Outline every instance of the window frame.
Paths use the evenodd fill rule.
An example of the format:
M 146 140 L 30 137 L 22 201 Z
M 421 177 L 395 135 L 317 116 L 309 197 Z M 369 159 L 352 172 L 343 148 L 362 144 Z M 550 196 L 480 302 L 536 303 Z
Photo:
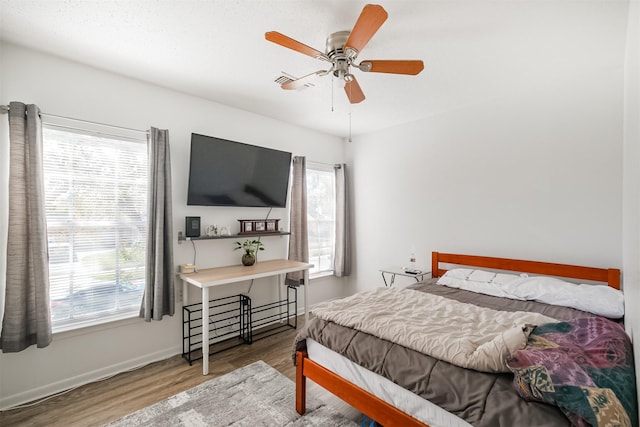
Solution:
M 336 186 L 334 165 L 325 164 L 311 161 L 307 161 L 306 169 L 307 173 L 306 181 L 307 187 L 307 228 L 309 252 L 309 262 L 314 264 L 314 268 L 309 273 L 311 279 L 334 275 L 335 245 L 336 209 Z M 311 217 L 312 211 L 310 204 L 311 196 L 311 188 L 309 180 L 309 171 L 330 174 L 331 178 L 331 213 L 332 219 L 323 221 L 330 224 L 330 232 L 328 237 L 330 241 L 330 267 L 322 267 L 320 261 L 321 253 L 316 257 L 312 256 L 311 237 L 311 224 L 317 221 Z M 326 250 L 329 245 L 319 247 Z
M 119 259 L 122 249 L 133 248 L 137 259 L 134 268 L 134 277 L 129 284 L 125 279 L 118 279 L 126 267 L 118 268 L 116 260 L 113 268 L 92 271 L 94 275 L 103 274 L 113 274 L 118 282 L 113 282 L 114 289 L 113 293 L 116 301 L 124 296 L 125 288 L 130 285 L 133 289 L 131 296 L 135 302 L 117 310 L 117 302 L 113 309 L 95 311 L 88 315 L 80 315 L 75 318 L 60 319 L 54 320 L 52 311 L 52 329 L 53 333 L 65 332 L 98 325 L 139 317 L 140 307 L 144 293 L 145 281 L 144 263 L 146 258 L 147 218 L 147 191 L 139 191 L 143 194 L 144 201 L 137 200 L 138 206 L 142 206 L 142 214 L 140 220 L 134 225 L 141 240 L 136 245 L 122 246 L 116 243 L 114 247 L 115 257 Z M 144 150 L 137 146 L 133 149 L 137 151 L 134 157 L 138 159 L 145 158 L 145 164 L 140 168 L 139 181 L 144 180 L 144 190 L 148 188 L 149 183 L 148 168 L 146 164 L 148 139 L 146 132 L 95 123 L 82 122 L 80 127 L 77 120 L 54 116 L 43 120 L 43 138 L 44 152 L 43 156 L 47 156 L 46 147 L 48 140 L 48 133 L 52 131 L 70 134 L 74 138 L 88 138 L 85 143 L 89 144 L 93 141 L 100 141 L 101 145 L 108 144 L 108 140 L 115 140 L 114 144 L 144 144 Z M 109 226 L 109 230 L 116 230 L 113 237 L 117 243 L 119 230 L 126 221 L 118 215 Z M 51 238 L 53 225 L 50 224 L 48 212 L 47 217 L 47 234 L 49 238 L 49 250 L 51 255 Z M 64 266 L 60 267 L 58 271 L 63 271 L 62 280 L 64 280 L 64 274 L 73 275 L 73 271 L 76 267 L 70 265 L 66 271 Z M 52 267 L 54 259 L 50 258 L 49 266 L 50 276 L 50 282 L 52 282 Z M 54 297 L 54 289 L 52 285 L 50 294 L 51 302 L 60 295 Z M 127 178 L 121 175 L 120 182 L 126 182 Z M 47 183 L 45 180 L 45 199 L 47 198 Z M 70 288 L 62 292 L 72 293 L 74 289 Z M 96 303 L 93 308 L 99 307 L 101 303 Z M 116 283 L 123 283 L 119 287 Z M 75 225 L 70 223 L 70 228 Z M 86 290 L 92 287 L 82 288 Z M 97 282 L 94 287 L 99 286 Z M 107 295 L 105 299 L 110 300 Z

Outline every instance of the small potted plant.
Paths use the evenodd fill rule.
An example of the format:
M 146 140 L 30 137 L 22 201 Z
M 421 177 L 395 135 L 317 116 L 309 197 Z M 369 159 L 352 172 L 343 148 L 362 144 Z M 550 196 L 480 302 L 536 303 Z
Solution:
M 236 246 L 235 250 L 242 249 L 244 252 L 242 256 L 242 264 L 246 266 L 250 266 L 255 264 L 257 258 L 255 252 L 264 250 L 264 246 L 262 242 L 258 240 L 249 240 L 249 239 L 242 242 L 236 241 Z

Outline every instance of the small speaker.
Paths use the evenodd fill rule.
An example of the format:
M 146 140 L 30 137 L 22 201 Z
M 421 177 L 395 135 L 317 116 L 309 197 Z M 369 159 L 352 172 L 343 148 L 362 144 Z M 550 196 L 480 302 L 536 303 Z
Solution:
M 186 237 L 200 237 L 201 232 L 200 231 L 200 217 L 193 217 L 187 216 L 186 218 L 185 233 Z

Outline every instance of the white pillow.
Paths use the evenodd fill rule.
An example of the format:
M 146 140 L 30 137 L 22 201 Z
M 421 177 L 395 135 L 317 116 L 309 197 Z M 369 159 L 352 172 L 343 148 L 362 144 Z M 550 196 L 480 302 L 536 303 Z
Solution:
M 470 269 L 458 268 L 449 270 L 442 276 L 438 279 L 437 283 L 441 284 L 441 281 L 448 279 L 455 279 L 466 280 L 468 277 L 474 270 Z
M 458 268 L 447 271 L 436 283 L 438 284 L 488 295 L 519 300 L 532 300 L 548 304 L 573 308 L 614 319 L 624 317 L 624 297 L 622 292 L 608 286 L 601 285 L 575 284 L 551 277 L 539 276 L 530 277 L 526 274 L 516 275 L 489 272 L 484 270 Z
M 443 285 L 493 296 L 522 300 L 523 298 L 509 294 L 503 289 L 503 285 L 518 279 L 520 277 L 513 275 L 490 272 L 482 270 L 458 268 L 456 269 L 448 270 L 443 276 L 438 279 L 437 284 Z
M 624 297 L 622 292 L 611 287 L 603 285 L 573 284 L 556 278 L 540 276 L 529 277 L 525 275 L 517 280 L 504 285 L 502 290 L 526 300 L 533 300 L 548 304 L 569 307 L 611 318 L 622 318 L 624 314 Z

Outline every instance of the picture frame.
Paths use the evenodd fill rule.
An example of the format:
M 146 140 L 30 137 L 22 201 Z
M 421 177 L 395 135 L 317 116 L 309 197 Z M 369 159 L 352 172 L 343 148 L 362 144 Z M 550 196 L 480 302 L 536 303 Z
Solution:
M 279 223 L 280 219 L 239 219 L 240 226 L 240 230 L 238 234 L 250 234 L 254 235 L 257 234 L 278 233 L 280 232 Z

